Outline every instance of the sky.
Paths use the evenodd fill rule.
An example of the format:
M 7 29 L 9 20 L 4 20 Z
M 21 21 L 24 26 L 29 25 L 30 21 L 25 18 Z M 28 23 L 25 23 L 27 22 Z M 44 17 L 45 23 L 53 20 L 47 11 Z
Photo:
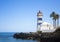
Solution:
M 0 32 L 35 32 L 37 29 L 37 12 L 40 10 L 42 12 L 43 16 L 43 21 L 48 22 L 52 24 L 52 18 L 50 18 L 50 14 L 54 11 L 58 14 L 60 15 L 60 0 L 0 0 Z M 59 21 L 60 21 L 60 20 L 59 19 Z

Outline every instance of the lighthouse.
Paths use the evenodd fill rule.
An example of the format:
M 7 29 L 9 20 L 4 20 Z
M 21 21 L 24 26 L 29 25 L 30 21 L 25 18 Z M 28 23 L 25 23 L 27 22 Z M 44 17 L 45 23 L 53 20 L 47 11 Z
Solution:
M 43 16 L 41 11 L 40 10 L 37 14 L 37 31 L 40 31 L 41 26 L 42 22 L 42 16 Z
M 38 31 L 47 32 L 52 32 L 56 30 L 52 27 L 54 26 L 48 22 L 45 22 L 44 20 L 44 23 L 42 19 L 44 18 L 42 18 L 43 16 L 41 11 L 40 10 L 37 14 L 37 33 Z

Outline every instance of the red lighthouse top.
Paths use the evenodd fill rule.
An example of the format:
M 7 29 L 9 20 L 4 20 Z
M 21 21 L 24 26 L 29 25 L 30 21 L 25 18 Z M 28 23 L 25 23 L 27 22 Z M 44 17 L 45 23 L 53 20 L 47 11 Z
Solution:
M 37 14 L 37 16 L 42 16 L 42 12 L 40 10 Z

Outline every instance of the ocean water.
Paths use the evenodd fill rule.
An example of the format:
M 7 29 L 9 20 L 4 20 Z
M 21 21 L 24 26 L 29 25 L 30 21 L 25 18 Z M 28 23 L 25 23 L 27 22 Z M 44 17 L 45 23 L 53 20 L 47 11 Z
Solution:
M 11 32 L 0 32 L 0 42 L 38 42 L 35 40 L 27 40 L 17 39 L 13 38 L 13 34 L 15 33 Z

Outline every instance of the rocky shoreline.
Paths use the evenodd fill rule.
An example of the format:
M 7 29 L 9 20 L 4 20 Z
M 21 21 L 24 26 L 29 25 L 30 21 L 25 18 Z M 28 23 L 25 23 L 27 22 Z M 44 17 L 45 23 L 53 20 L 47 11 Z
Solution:
M 19 39 L 27 39 L 30 40 L 28 39 L 35 40 L 37 39 L 40 38 L 41 35 L 39 35 L 35 33 L 17 33 L 13 35 L 14 38 Z
M 54 31 L 55 32 L 48 33 L 44 33 L 40 32 L 36 33 L 37 32 L 33 33 L 35 32 L 25 33 L 16 33 L 12 36 L 17 39 L 21 39 L 34 40 L 40 40 L 41 42 L 45 41 L 43 42 L 47 41 L 46 42 L 50 41 L 51 42 L 55 42 L 59 41 L 60 42 L 60 26 L 59 28 Z

